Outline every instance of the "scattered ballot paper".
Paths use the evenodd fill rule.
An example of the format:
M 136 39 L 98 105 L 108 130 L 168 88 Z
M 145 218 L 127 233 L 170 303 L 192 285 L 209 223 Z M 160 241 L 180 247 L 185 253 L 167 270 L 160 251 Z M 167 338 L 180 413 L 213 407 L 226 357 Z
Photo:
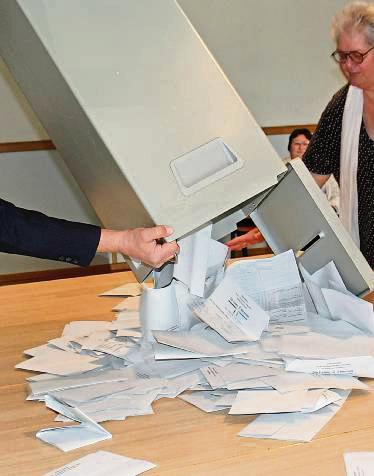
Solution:
M 156 465 L 147 461 L 130 458 L 105 451 L 97 451 L 97 452 L 89 454 L 83 457 L 44 475 L 45 476 L 60 476 L 64 475 L 71 476 L 125 476 L 137 476 L 155 467 Z
M 302 284 L 299 272 L 293 251 L 290 250 L 271 258 L 240 261 L 234 262 L 227 270 L 225 274 L 235 278 L 245 292 L 263 309 L 269 313 L 272 322 L 282 322 L 305 321 L 306 317 L 306 309 Z
M 317 359 L 311 360 L 293 359 L 295 360 L 285 359 L 286 363 L 285 370 L 291 372 L 299 372 L 323 375 L 350 375 L 360 377 L 374 378 L 374 357 L 370 356 L 362 356 L 358 357 L 350 357 L 335 359 Z
M 303 390 L 299 390 L 288 392 L 283 394 L 275 390 L 251 390 L 249 391 L 239 391 L 237 396 L 229 412 L 231 414 L 248 414 L 271 413 L 293 412 L 297 412 L 301 411 L 307 398 L 307 391 Z
M 16 365 L 15 368 L 33 371 L 45 372 L 57 375 L 70 375 L 93 370 L 99 367 L 99 365 L 95 363 L 96 358 L 92 356 L 78 354 L 71 352 L 67 352 L 57 349 L 50 349 L 48 352 L 44 351 L 41 354 L 31 358 Z
M 265 414 L 259 416 L 239 433 L 239 436 L 257 438 L 268 438 L 280 440 L 299 441 L 311 441 L 313 437 L 317 434 L 340 409 L 349 395 L 349 391 L 336 390 L 336 393 L 340 394 L 341 399 L 317 411 L 310 413 L 295 412 L 291 413 Z
M 36 433 L 36 436 L 43 441 L 57 447 L 63 451 L 68 451 L 101 441 L 112 438 L 111 434 L 101 426 L 94 421 L 77 408 L 71 407 L 65 404 L 54 397 L 47 395 L 45 399 L 46 406 L 58 412 L 66 417 L 75 421 L 80 422 L 80 425 L 61 427 L 43 429 Z
M 211 238 L 212 226 L 211 224 L 194 233 L 178 241 L 180 249 L 177 262 L 174 266 L 174 272 L 173 277 L 179 281 L 183 282 L 189 289 L 192 294 L 202 297 L 204 296 L 205 281 L 207 272 L 208 262 L 208 255 L 207 250 L 209 249 Z M 226 249 L 227 256 L 227 246 Z
M 350 453 L 344 453 L 344 459 L 346 471 L 347 476 L 370 476 L 374 475 L 374 452 L 354 452 Z
M 269 321 L 269 315 L 260 307 L 256 303 L 247 292 L 243 290 L 235 279 L 227 275 L 207 300 L 202 305 L 198 305 L 193 309 L 197 316 L 224 337 L 228 342 L 255 341 L 259 339 L 264 329 L 267 328 Z
M 158 343 L 178 348 L 187 351 L 196 353 L 201 356 L 212 357 L 239 354 L 246 352 L 248 349 L 248 344 L 231 344 L 214 330 L 202 322 L 194 327 L 191 331 L 153 331 L 153 334 Z
M 374 317 L 373 304 L 363 300 L 355 296 L 348 295 L 332 289 L 322 289 L 322 292 L 328 307 L 330 313 L 333 319 L 341 319 L 348 322 L 354 326 L 370 334 L 374 334 Z

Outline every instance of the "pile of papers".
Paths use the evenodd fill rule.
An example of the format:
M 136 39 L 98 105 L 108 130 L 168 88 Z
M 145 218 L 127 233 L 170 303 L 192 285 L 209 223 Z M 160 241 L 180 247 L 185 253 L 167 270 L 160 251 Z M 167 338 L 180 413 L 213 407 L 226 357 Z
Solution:
M 124 420 L 129 417 L 153 413 L 152 403 L 161 398 L 179 398 L 206 412 L 225 411 L 233 415 L 257 415 L 240 433 L 242 437 L 269 438 L 287 440 L 310 441 L 343 405 L 352 389 L 367 390 L 368 386 L 359 377 L 374 378 L 374 318 L 372 305 L 350 295 L 332 262 L 312 276 L 301 269 L 306 283 L 302 283 L 294 255 L 289 251 L 273 258 L 235 262 L 229 267 L 209 295 L 191 297 L 187 306 L 189 312 L 194 314 L 196 323 L 189 329 L 153 330 L 153 343 L 143 339 L 138 310 L 138 286 L 122 287 L 106 294 L 130 296 L 114 308 L 114 321 L 81 321 L 68 323 L 60 337 L 38 347 L 24 351 L 31 357 L 16 367 L 41 373 L 28 378 L 29 390 L 28 400 L 39 400 L 58 413 L 56 420 L 60 422 L 74 421 L 79 424 L 39 430 L 37 437 L 65 451 L 106 439 L 112 436 L 100 423 L 110 420 Z

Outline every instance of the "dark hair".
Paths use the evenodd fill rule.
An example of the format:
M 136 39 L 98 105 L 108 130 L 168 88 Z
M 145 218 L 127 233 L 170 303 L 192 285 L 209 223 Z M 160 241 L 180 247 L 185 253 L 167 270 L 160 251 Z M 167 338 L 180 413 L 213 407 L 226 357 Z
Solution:
M 289 137 L 288 146 L 288 151 L 290 151 L 292 141 L 298 136 L 301 135 L 303 135 L 310 141 L 312 137 L 312 134 L 310 130 L 306 128 L 301 128 L 297 129 L 294 129 L 290 135 Z

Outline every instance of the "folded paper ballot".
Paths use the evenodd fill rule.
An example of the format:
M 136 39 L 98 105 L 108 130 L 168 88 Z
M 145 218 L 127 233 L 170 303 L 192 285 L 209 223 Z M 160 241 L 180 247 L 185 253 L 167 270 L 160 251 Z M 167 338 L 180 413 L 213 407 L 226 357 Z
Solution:
M 93 476 L 102 476 L 106 475 L 115 476 L 136 476 L 157 466 L 147 461 L 130 458 L 105 451 L 97 451 L 97 452 L 89 454 L 66 465 L 44 475 L 45 476 L 59 476 L 63 475 L 72 476 L 84 476 L 88 475 Z
M 182 395 L 180 395 L 179 398 L 197 407 L 207 413 L 219 411 L 226 409 L 231 407 L 231 403 L 226 404 L 218 403 L 222 396 L 213 394 L 211 391 L 200 391 Z
M 315 333 L 311 333 L 307 335 L 285 335 L 280 337 L 278 341 L 279 345 L 277 350 L 281 356 L 292 357 L 306 359 L 322 359 L 351 357 L 374 356 L 374 336 L 358 335 L 347 338 L 339 338 Z
M 20 363 L 15 366 L 15 368 L 33 371 L 45 372 L 57 375 L 71 375 L 96 369 L 101 366 L 97 363 L 96 364 L 97 359 L 91 356 L 78 354 L 71 352 L 67 352 L 57 349 L 51 349 L 47 352 L 45 351 L 40 355 L 38 355 Z
M 197 304 L 193 309 L 196 315 L 203 321 L 215 330 L 229 342 L 242 342 L 255 341 L 259 339 L 264 329 L 267 328 L 269 321 L 269 315 L 252 299 L 248 293 L 242 289 L 239 282 L 229 275 L 224 278 L 215 290 L 203 304 Z
M 205 324 L 198 324 L 190 331 L 182 331 L 178 332 L 168 331 L 153 331 L 153 334 L 158 343 L 164 344 L 191 352 L 195 352 L 202 356 L 209 356 L 213 357 L 238 354 L 244 353 L 250 349 L 251 344 L 243 343 L 239 343 L 237 344 L 228 342 L 209 326 Z
M 43 441 L 52 445 L 64 451 L 68 451 L 104 440 L 112 438 L 111 434 L 77 408 L 70 407 L 52 396 L 46 396 L 45 400 L 46 406 L 60 413 L 70 419 L 80 422 L 80 425 L 44 429 L 37 432 L 36 436 Z
M 242 289 L 263 309 L 269 314 L 271 322 L 286 322 L 305 321 L 306 317 L 306 309 L 301 279 L 293 251 L 289 250 L 271 258 L 240 261 L 236 261 L 229 266 L 226 274 L 234 278 L 239 282 Z
M 180 249 L 177 262 L 174 266 L 174 278 L 186 285 L 192 295 L 204 297 L 207 283 L 207 278 L 217 274 L 224 266 L 229 251 L 227 246 L 211 238 L 212 228 L 211 224 L 178 241 Z
M 244 390 L 238 392 L 237 396 L 229 412 L 231 414 L 248 414 L 271 413 L 298 412 L 302 410 L 308 397 L 307 396 L 307 390 L 299 390 L 288 392 L 283 394 L 275 390 L 255 390 L 245 391 Z
M 354 377 L 347 375 L 330 375 L 314 374 L 291 372 L 283 371 L 285 372 L 272 376 L 266 376 L 262 377 L 262 381 L 279 392 L 284 393 L 296 390 L 309 389 L 358 389 L 367 390 L 369 389 L 368 385 Z
M 107 383 L 127 381 L 135 373 L 130 369 L 124 368 L 119 370 L 111 369 L 101 370 L 96 370 L 73 376 L 67 377 L 49 376 L 49 374 L 41 374 L 45 377 L 29 383 L 29 387 L 31 392 L 27 399 L 36 399 L 40 398 L 46 394 L 56 391 L 72 388 L 76 388 L 92 386 L 103 383 Z M 51 378 L 45 378 L 47 376 Z
M 245 437 L 262 438 L 268 438 L 281 440 L 300 441 L 310 441 L 328 422 L 340 409 L 349 395 L 349 391 L 336 390 L 341 398 L 335 402 L 315 412 L 309 413 L 296 412 L 292 413 L 264 414 L 259 416 L 239 433 L 239 436 Z
M 347 322 L 369 334 L 374 334 L 374 317 L 373 304 L 362 300 L 355 296 L 346 294 L 332 289 L 326 289 L 322 288 L 322 293 L 324 297 L 331 316 L 334 319 L 341 319 Z
M 249 366 L 241 363 L 233 363 L 221 368 L 213 365 L 202 368 L 201 371 L 213 389 L 220 388 L 227 388 L 228 385 L 240 382 L 241 381 L 247 381 L 252 378 L 255 379 L 271 376 L 278 375 L 280 370 L 264 366 L 254 365 Z
M 286 371 L 293 372 L 299 372 L 326 375 L 350 375 L 360 377 L 374 378 L 374 357 L 370 356 L 361 356 L 357 357 L 348 357 L 336 359 L 315 359 L 311 360 L 293 359 L 285 359 L 286 366 L 285 367 Z

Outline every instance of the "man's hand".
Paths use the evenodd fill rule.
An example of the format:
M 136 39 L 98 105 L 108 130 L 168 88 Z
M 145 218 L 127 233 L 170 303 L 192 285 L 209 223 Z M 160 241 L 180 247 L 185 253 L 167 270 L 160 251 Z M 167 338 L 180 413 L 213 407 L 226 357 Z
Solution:
M 248 232 L 229 241 L 225 243 L 232 251 L 240 250 L 246 246 L 255 244 L 263 242 L 264 238 L 260 231 L 255 227 Z
M 100 241 L 97 250 L 99 252 L 118 252 L 126 255 L 130 257 L 141 261 L 153 267 L 157 268 L 161 266 L 167 261 L 173 258 L 179 251 L 179 247 L 175 241 L 168 243 L 164 239 L 173 233 L 172 228 L 162 225 L 149 228 L 137 228 L 120 231 L 102 229 Z

